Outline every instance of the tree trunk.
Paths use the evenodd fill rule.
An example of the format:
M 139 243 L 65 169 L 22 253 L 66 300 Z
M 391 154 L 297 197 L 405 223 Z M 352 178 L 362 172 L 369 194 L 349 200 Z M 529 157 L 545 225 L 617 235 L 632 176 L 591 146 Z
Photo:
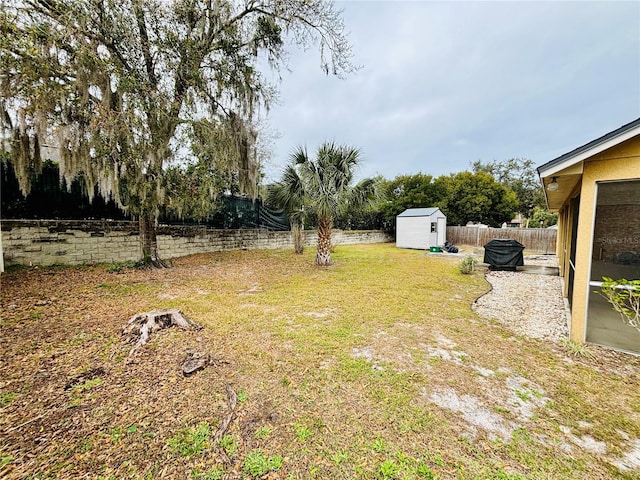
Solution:
M 291 224 L 291 232 L 293 240 L 295 252 L 297 254 L 302 254 L 304 249 L 304 243 L 302 227 L 301 223 L 296 221 L 292 221 Z
M 141 214 L 139 220 L 139 234 L 142 256 L 143 261 L 145 265 L 161 268 L 162 267 L 166 267 L 166 264 L 159 258 L 158 253 L 156 231 L 155 219 L 151 216 L 147 214 Z
M 331 239 L 333 224 L 332 217 L 318 217 L 318 240 L 317 247 L 316 264 L 320 266 L 327 266 L 331 265 Z

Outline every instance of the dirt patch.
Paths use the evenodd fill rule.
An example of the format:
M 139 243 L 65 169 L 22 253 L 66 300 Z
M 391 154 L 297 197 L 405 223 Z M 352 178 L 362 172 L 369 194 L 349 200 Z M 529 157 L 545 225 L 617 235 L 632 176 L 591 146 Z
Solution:
M 458 395 L 455 390 L 447 388 L 431 393 L 428 398 L 432 402 L 440 407 L 460 414 L 470 427 L 479 427 L 493 434 L 493 439 L 500 438 L 504 441 L 509 441 L 517 425 L 507 421 L 484 405 L 478 398 L 470 395 Z M 471 439 L 477 434 L 477 430 L 471 430 Z
M 561 425 L 559 428 L 573 444 L 591 453 L 603 455 L 607 452 L 607 444 L 604 442 L 595 440 L 591 435 L 584 434 L 579 436 L 572 433 L 571 429 Z
M 623 457 L 612 462 L 622 471 L 636 470 L 640 470 L 640 439 L 636 439 L 632 442 L 630 442 L 630 450 L 624 453 Z

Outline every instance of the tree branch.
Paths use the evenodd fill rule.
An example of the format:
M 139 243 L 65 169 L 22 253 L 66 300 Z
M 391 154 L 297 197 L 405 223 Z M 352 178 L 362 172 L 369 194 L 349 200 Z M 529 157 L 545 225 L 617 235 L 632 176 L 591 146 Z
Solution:
M 152 56 L 151 57 L 150 43 L 143 10 L 138 1 L 135 1 L 133 6 L 140 37 L 140 41 L 146 69 L 148 81 L 153 88 L 157 88 L 158 82 L 155 74 Z

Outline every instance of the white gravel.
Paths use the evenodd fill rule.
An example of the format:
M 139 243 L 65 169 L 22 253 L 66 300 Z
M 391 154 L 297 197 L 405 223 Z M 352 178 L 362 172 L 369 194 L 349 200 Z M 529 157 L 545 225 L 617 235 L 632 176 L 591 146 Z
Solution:
M 516 333 L 536 338 L 558 341 L 568 336 L 567 320 L 565 312 L 565 302 L 562 296 L 561 281 L 559 276 L 532 273 L 501 271 L 488 271 L 485 278 L 492 286 L 492 290 L 480 298 L 474 303 L 473 308 L 482 317 L 499 321 Z M 557 267 L 557 258 L 553 255 L 540 255 L 538 256 L 525 256 L 524 261 L 525 265 L 533 265 L 549 267 Z

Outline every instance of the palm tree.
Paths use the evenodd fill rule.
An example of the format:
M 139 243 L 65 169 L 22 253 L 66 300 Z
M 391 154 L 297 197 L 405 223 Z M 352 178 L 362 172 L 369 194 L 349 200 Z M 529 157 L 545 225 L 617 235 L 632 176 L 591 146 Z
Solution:
M 360 160 L 360 154 L 358 149 L 327 142 L 319 147 L 315 160 L 310 159 L 304 147 L 298 147 L 291 156 L 291 163 L 286 167 L 281 181 L 276 183 L 272 189 L 272 198 L 276 204 L 288 210 L 291 219 L 293 214 L 297 214 L 296 225 L 301 225 L 305 209 L 316 212 L 318 237 L 316 260 L 316 265 L 327 266 L 331 264 L 331 238 L 334 217 L 347 206 L 354 208 L 367 204 L 373 197 L 375 189 L 374 179 L 364 179 L 355 186 L 351 186 L 356 168 Z M 292 220 L 292 233 L 294 223 Z
M 305 193 L 302 181 L 294 165 L 291 164 L 286 166 L 280 181 L 275 183 L 269 187 L 268 194 L 268 202 L 278 208 L 282 208 L 286 211 L 289 218 L 294 245 L 295 252 L 302 255 L 304 246 L 302 231 L 305 218 L 304 205 Z

